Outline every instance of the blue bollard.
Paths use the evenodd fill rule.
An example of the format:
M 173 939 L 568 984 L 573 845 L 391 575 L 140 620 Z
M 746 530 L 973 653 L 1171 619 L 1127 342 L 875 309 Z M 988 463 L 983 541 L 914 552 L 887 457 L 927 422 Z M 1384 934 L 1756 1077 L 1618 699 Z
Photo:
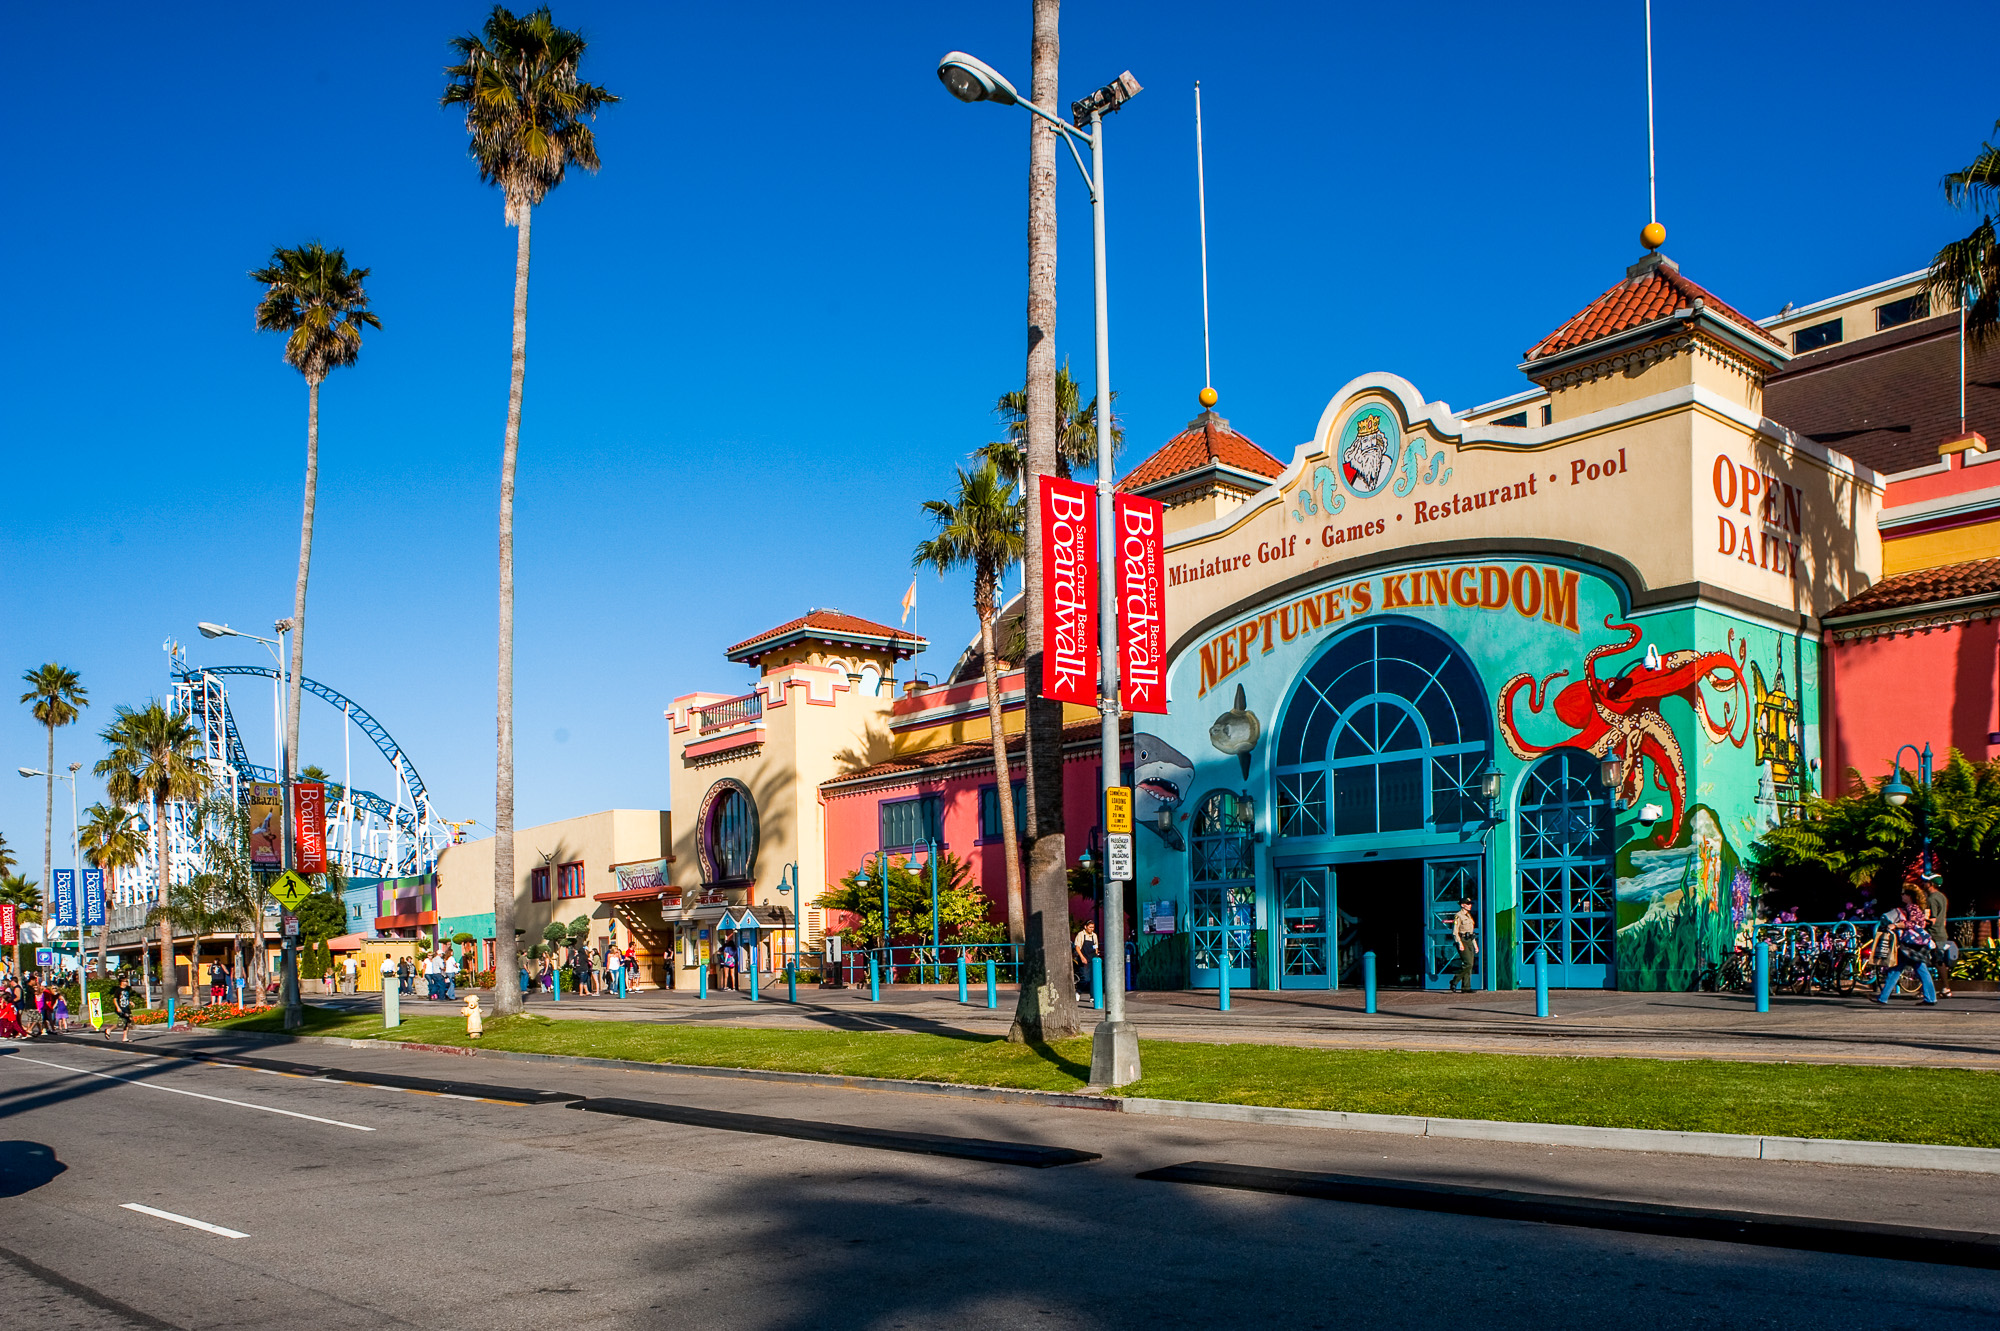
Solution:
M 1756 944 L 1754 958 L 1756 1012 L 1768 1013 L 1770 1009 L 1769 976 L 1769 940 L 1759 939 Z
M 552 996 L 554 1001 L 559 1003 L 561 995 L 561 970 L 558 968 L 552 972 L 553 983 Z
M 963 1006 L 967 1000 L 967 968 L 965 955 L 961 949 L 957 959 L 957 980 L 958 1002 Z
M 698 998 L 705 1000 L 708 989 L 708 967 L 704 964 L 698 968 Z
M 626 971 L 622 966 L 617 973 L 618 977 L 618 996 L 622 1001 L 627 995 L 627 988 Z
M 1091 963 L 1091 974 L 1093 1009 L 1102 1010 L 1104 1006 L 1104 983 L 1101 957 L 1093 957 Z
M 1549 1016 L 1547 964 L 1546 949 L 1537 947 L 1534 964 L 1536 985 L 1536 1016 L 1541 1019 Z
M 996 965 L 994 961 L 989 959 L 985 964 L 986 988 L 986 1005 L 988 1009 L 997 1009 L 997 1001 Z
M 167 1000 L 167 1026 L 170 1030 L 175 1022 L 175 1012 L 176 1000 L 173 994 L 169 993 Z
M 751 958 L 750 977 L 750 1001 L 754 1003 L 760 1001 L 759 977 L 759 967 L 757 958 L 754 954 Z
M 1219 992 L 1219 1011 L 1226 1012 L 1231 1010 L 1230 961 L 1228 944 L 1225 938 L 1221 960 Z
M 1377 1001 L 1376 954 L 1372 951 L 1366 951 L 1362 957 L 1365 1005 L 1364 1010 L 1366 1014 L 1376 1014 L 1378 1010 Z
M 787 976 L 788 1002 L 795 1004 L 797 1000 L 796 996 L 797 970 L 796 957 L 787 965 Z
M 869 958 L 869 979 L 871 994 L 871 1001 L 879 1001 L 879 972 L 876 958 L 871 954 Z

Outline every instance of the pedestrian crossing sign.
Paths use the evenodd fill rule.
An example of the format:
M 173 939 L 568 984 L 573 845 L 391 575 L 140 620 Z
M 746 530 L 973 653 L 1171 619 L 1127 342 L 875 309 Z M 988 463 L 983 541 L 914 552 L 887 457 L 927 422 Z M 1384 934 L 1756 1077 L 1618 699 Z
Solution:
M 294 910 L 312 893 L 312 886 L 295 871 L 287 870 L 270 885 L 271 895 L 289 911 Z
M 90 992 L 87 1002 L 89 1022 L 93 1029 L 101 1029 L 103 1025 L 103 1015 L 102 994 L 95 992 Z

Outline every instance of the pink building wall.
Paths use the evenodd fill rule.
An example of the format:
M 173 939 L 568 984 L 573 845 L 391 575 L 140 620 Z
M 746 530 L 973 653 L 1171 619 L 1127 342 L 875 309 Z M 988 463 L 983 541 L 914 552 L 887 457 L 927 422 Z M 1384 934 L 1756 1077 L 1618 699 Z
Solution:
M 1954 746 L 1975 762 L 2000 754 L 2000 747 L 1987 744 L 1989 734 L 2000 730 L 2000 687 L 1995 668 L 2000 665 L 2000 622 L 1984 619 L 1913 631 L 1904 630 L 1865 639 L 1827 643 L 1828 734 L 1825 745 L 1828 767 L 1822 786 L 1829 795 L 1845 794 L 1853 787 L 1847 770 L 1854 767 L 1873 781 L 1884 776 L 1900 744 L 1931 745 L 1938 768 Z
M 974 878 L 988 900 L 987 918 L 997 922 L 1006 920 L 1004 844 L 997 838 L 982 842 L 979 837 L 979 788 L 996 783 L 990 761 L 982 767 L 959 768 L 947 773 L 911 771 L 907 780 L 885 782 L 854 791 L 823 791 L 827 888 L 837 887 L 839 879 L 874 858 L 880 838 L 880 807 L 883 803 L 929 795 L 939 796 L 942 833 L 948 851 L 971 864 Z M 1073 868 L 1081 851 L 1089 844 L 1089 830 L 1098 824 L 1098 754 L 1094 747 L 1064 755 L 1064 801 L 1068 864 Z M 1079 922 L 1088 915 L 1087 905 L 1079 898 L 1071 898 L 1071 914 Z M 1019 749 L 1013 755 L 1012 780 L 1025 779 Z

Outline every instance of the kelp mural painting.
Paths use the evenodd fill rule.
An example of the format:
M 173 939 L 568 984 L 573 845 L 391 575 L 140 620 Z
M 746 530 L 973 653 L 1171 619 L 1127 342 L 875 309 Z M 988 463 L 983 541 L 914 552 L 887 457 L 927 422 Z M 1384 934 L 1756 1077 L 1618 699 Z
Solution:
M 1622 762 L 1617 798 L 1627 807 L 1636 805 L 1644 792 L 1646 762 L 1651 760 L 1653 786 L 1669 797 L 1670 817 L 1655 838 L 1658 847 L 1672 846 L 1681 836 L 1687 792 L 1687 768 L 1682 746 L 1660 708 L 1667 698 L 1677 697 L 1688 703 L 1710 741 L 1742 748 L 1750 737 L 1751 703 L 1745 668 L 1749 646 L 1730 631 L 1727 651 L 1704 652 L 1682 649 L 1662 654 L 1656 646 L 1615 675 L 1603 678 L 1596 672 L 1598 660 L 1636 648 L 1643 635 L 1639 627 L 1606 615 L 1605 628 L 1626 633 L 1624 640 L 1594 647 L 1583 659 L 1583 677 L 1560 689 L 1551 705 L 1556 718 L 1573 732 L 1542 745 L 1522 735 L 1514 714 L 1515 698 L 1526 688 L 1529 713 L 1541 714 L 1549 685 L 1571 673 L 1565 668 L 1538 681 L 1527 671 L 1511 677 L 1498 694 L 1497 725 L 1513 755 L 1527 761 L 1560 747 L 1580 747 L 1599 758 L 1615 756 Z M 1709 707 L 1709 692 L 1718 695 L 1715 709 Z
M 1749 910 L 1748 879 L 1713 810 L 1697 803 L 1686 820 L 1686 836 L 1676 845 L 1662 849 L 1642 837 L 1620 850 L 1617 863 L 1618 895 L 1617 969 L 1620 989 L 1685 991 L 1696 987 L 1706 967 L 1721 960 L 1731 945 L 1733 919 Z

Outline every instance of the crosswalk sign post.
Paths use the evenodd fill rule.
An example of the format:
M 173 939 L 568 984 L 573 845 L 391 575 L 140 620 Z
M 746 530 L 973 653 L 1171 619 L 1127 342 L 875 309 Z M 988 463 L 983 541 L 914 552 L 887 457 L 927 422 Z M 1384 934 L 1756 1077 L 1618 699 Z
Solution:
M 288 911 L 294 911 L 313 892 L 310 883 L 295 871 L 286 870 L 272 883 L 268 891 Z

